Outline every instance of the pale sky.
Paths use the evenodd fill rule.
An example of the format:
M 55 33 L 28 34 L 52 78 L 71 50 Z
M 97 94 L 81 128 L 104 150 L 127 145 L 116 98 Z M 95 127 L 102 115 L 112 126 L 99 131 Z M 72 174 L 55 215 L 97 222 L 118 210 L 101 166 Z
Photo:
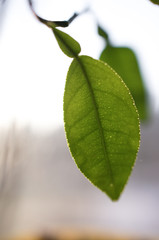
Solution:
M 8 0 L 8 4 L 2 17 L 0 27 L 0 127 L 8 126 L 13 123 L 23 126 L 30 126 L 36 129 L 47 130 L 59 127 L 63 124 L 63 95 L 65 82 L 67 71 L 72 60 L 63 54 L 59 48 L 53 35 L 50 29 L 38 22 L 30 10 L 28 6 L 27 0 Z M 132 48 L 136 51 L 147 87 L 152 100 L 152 107 L 153 111 L 159 111 L 159 96 L 158 92 L 159 88 L 159 30 L 158 26 L 159 20 L 159 7 L 151 3 L 147 0 L 70 0 L 60 0 L 56 1 L 52 0 L 34 0 L 34 6 L 39 15 L 50 20 L 63 20 L 67 19 L 76 11 L 80 11 L 86 7 L 90 7 L 93 10 L 77 18 L 68 28 L 63 30 L 68 33 L 80 43 L 82 50 L 81 54 L 88 55 L 97 59 L 104 45 L 103 41 L 97 34 L 96 20 L 109 32 L 112 42 L 117 46 L 127 46 Z

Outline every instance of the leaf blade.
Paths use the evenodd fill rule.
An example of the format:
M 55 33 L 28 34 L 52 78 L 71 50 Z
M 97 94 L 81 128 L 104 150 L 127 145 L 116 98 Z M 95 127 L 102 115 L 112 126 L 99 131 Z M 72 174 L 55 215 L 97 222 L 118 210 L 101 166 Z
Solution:
M 147 111 L 146 94 L 142 78 L 140 72 L 136 57 L 134 53 L 130 48 L 122 47 L 114 47 L 108 46 L 102 53 L 100 57 L 101 60 L 108 63 L 111 67 L 115 69 L 117 73 L 121 76 L 125 83 L 128 87 L 135 101 L 139 114 L 141 120 L 145 120 L 147 117 Z
M 135 101 L 139 114 L 141 120 L 146 120 L 148 116 L 147 105 L 147 96 L 144 84 L 140 70 L 137 58 L 133 50 L 127 47 L 116 47 L 111 44 L 107 34 L 99 25 L 98 28 L 98 32 L 101 37 L 103 37 L 107 45 L 102 52 L 100 56 L 100 59 L 110 65 L 121 77 L 129 89 Z
M 52 29 L 56 39 L 59 45 L 59 46 L 63 52 L 64 53 L 69 57 L 73 58 L 77 56 L 80 53 L 81 49 L 80 45 L 77 41 L 67 34 L 55 28 Z
M 150 0 L 152 3 L 157 4 L 159 5 L 159 0 Z
M 77 59 L 73 60 L 68 73 L 65 90 L 64 99 L 64 115 L 65 129 L 68 142 L 72 155 L 75 160 L 77 165 L 87 178 L 95 185 L 108 194 L 113 201 L 118 199 L 131 172 L 131 169 L 134 164 L 135 158 L 138 150 L 139 140 L 139 125 L 138 116 L 131 97 L 128 90 L 117 74 L 107 65 L 103 63 L 86 56 L 81 56 Z M 117 171 L 122 172 L 122 176 L 121 180 Z M 127 128 L 125 127 L 125 123 L 129 124 Z M 116 168 L 117 164 L 121 165 Z M 121 161 L 117 161 L 119 157 Z M 129 159 L 128 154 L 131 155 Z M 115 160 L 116 167 L 114 164 Z

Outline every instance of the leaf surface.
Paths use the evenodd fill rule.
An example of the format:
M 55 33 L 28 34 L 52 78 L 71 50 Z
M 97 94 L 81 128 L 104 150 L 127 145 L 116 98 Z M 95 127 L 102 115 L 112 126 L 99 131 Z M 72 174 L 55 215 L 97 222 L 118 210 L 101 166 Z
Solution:
M 69 57 L 73 58 L 77 56 L 80 53 L 81 49 L 80 45 L 77 41 L 67 34 L 55 28 L 52 29 L 61 50 Z
M 112 200 L 117 200 L 119 197 L 128 179 L 135 161 L 139 146 L 139 141 L 140 137 L 139 130 L 139 123 L 138 114 L 134 102 L 128 89 L 118 75 L 106 64 L 100 61 L 91 58 L 87 56 L 80 56 L 73 60 L 68 73 L 66 83 L 64 97 L 64 118 L 66 135 L 72 156 L 73 156 L 77 165 L 87 178 L 96 186 L 109 195 Z
M 159 5 L 159 0 L 150 0 L 152 3 L 157 4 Z
M 102 29 L 99 28 L 98 31 L 101 36 L 104 37 L 106 42 L 107 42 L 107 46 L 106 47 L 101 54 L 100 59 L 101 60 L 109 64 L 121 77 L 125 83 L 128 87 L 135 101 L 137 108 L 139 112 L 140 119 L 143 120 L 147 118 L 147 110 L 146 93 L 142 77 L 140 71 L 137 59 L 134 52 L 129 48 L 125 47 L 115 47 L 111 45 L 108 38 L 108 34 L 106 38 L 103 33 L 102 35 L 101 33 Z

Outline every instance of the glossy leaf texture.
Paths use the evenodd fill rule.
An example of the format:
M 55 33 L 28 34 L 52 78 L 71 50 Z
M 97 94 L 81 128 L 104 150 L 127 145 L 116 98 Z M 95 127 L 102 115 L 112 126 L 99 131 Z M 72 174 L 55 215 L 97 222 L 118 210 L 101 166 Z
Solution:
M 81 49 L 81 48 L 78 42 L 70 36 L 67 34 L 55 28 L 52 29 L 56 39 L 59 45 L 59 46 L 63 52 L 64 53 L 69 57 L 73 58 L 77 56 L 80 53 Z
M 113 200 L 117 200 L 119 197 L 131 173 L 135 161 L 139 146 L 140 135 L 139 132 L 139 122 L 137 110 L 132 97 L 127 87 L 118 75 L 106 64 L 101 61 L 85 56 L 78 56 L 72 63 L 69 69 L 66 82 L 64 97 L 64 118 L 66 135 L 69 147 L 73 157 L 77 165 L 83 174 L 95 185 L 109 196 Z
M 147 104 L 146 93 L 144 84 L 140 71 L 138 62 L 135 54 L 134 51 L 129 48 L 125 47 L 114 47 L 110 42 L 108 36 L 108 34 L 104 35 L 104 30 L 99 27 L 98 30 L 99 34 L 104 38 L 107 44 L 107 45 L 103 51 L 100 56 L 100 60 L 101 60 L 109 64 L 121 77 L 125 83 L 128 87 L 135 101 L 139 114 L 141 120 L 145 120 L 147 117 Z
M 150 0 L 152 3 L 157 4 L 159 5 L 159 0 Z

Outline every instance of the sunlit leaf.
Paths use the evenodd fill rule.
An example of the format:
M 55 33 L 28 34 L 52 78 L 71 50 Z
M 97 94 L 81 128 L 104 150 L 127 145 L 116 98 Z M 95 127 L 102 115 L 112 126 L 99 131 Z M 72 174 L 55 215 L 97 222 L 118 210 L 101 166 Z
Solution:
M 63 52 L 69 57 L 73 58 L 75 57 L 80 53 L 81 49 L 81 48 L 78 42 L 72 38 L 72 37 L 65 33 L 55 28 L 53 28 L 53 32 L 60 47 Z
M 80 56 L 73 60 L 68 73 L 66 83 L 64 97 L 64 115 L 65 129 L 67 138 L 71 153 L 74 158 L 77 165 L 87 178 L 96 186 L 109 195 L 112 200 L 117 200 L 119 197 L 124 187 L 133 168 L 139 146 L 139 141 L 140 137 L 139 132 L 139 123 L 138 114 L 134 102 L 128 89 L 118 75 L 106 64 L 100 61 L 91 58 L 87 56 Z
M 130 48 L 124 47 L 113 47 L 109 40 L 108 35 L 104 36 L 102 33 L 103 30 L 99 27 L 98 31 L 101 36 L 104 37 L 105 41 L 107 42 L 107 46 L 106 47 L 101 54 L 100 59 L 105 62 L 109 64 L 122 78 L 128 87 L 134 99 L 139 112 L 140 119 L 142 120 L 146 119 L 147 115 L 147 111 L 146 94 L 145 89 L 139 67 L 137 59 L 134 52 Z
M 152 3 L 157 4 L 159 5 L 159 0 L 150 0 Z

